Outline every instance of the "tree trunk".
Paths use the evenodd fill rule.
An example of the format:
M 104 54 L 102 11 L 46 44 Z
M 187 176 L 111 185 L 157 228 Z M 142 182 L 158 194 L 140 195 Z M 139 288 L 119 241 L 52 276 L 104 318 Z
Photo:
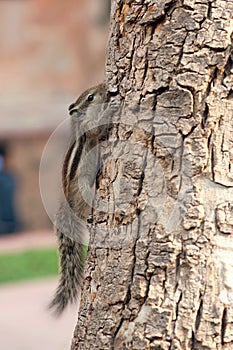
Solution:
M 104 164 L 98 186 L 94 222 L 91 232 L 90 246 L 78 322 L 72 344 L 72 350 L 104 349 L 151 349 L 170 350 L 199 349 L 208 350 L 233 349 L 233 114 L 233 75 L 232 24 L 233 0 L 192 0 L 172 1 L 168 0 L 126 1 L 112 1 L 111 34 L 108 49 L 106 76 L 109 89 L 125 102 L 109 140 L 101 145 Z

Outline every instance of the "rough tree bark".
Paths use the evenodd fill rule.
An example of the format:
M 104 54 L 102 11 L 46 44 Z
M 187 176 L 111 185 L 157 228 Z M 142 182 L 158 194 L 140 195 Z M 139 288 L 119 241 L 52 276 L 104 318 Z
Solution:
M 102 201 L 107 200 L 108 210 L 95 211 L 79 317 L 72 344 L 72 350 L 105 349 L 180 349 L 202 349 L 208 350 L 233 349 L 233 115 L 233 77 L 232 24 L 233 0 L 159 0 L 149 1 L 116 0 L 112 2 L 111 29 L 107 60 L 106 75 L 109 90 L 117 92 L 129 107 L 120 114 L 120 123 L 115 127 L 108 143 L 101 144 L 104 163 L 97 193 L 97 209 Z

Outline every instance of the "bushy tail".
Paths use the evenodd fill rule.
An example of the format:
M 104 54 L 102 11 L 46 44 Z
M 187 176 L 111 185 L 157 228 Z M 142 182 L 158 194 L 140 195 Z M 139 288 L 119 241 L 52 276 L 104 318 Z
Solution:
M 54 310 L 55 314 L 59 315 L 63 312 L 66 307 L 68 303 L 74 303 L 77 299 L 81 284 L 83 279 L 83 275 L 84 265 L 86 257 L 86 246 L 73 240 L 65 235 L 61 232 L 57 231 L 58 242 L 59 246 L 60 270 L 60 275 L 59 284 L 56 291 L 55 295 L 48 307 Z

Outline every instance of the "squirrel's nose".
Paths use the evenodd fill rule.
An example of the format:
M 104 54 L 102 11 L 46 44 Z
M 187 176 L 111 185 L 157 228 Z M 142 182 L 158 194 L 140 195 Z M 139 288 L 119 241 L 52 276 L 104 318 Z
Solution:
M 68 108 L 69 112 L 70 111 L 75 107 L 75 103 L 72 103 Z

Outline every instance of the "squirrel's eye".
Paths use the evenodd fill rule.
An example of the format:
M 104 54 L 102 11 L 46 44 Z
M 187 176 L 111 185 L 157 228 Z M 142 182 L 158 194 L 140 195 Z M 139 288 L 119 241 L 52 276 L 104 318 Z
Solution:
M 93 101 L 94 99 L 94 95 L 93 94 L 89 94 L 88 97 L 88 101 Z

